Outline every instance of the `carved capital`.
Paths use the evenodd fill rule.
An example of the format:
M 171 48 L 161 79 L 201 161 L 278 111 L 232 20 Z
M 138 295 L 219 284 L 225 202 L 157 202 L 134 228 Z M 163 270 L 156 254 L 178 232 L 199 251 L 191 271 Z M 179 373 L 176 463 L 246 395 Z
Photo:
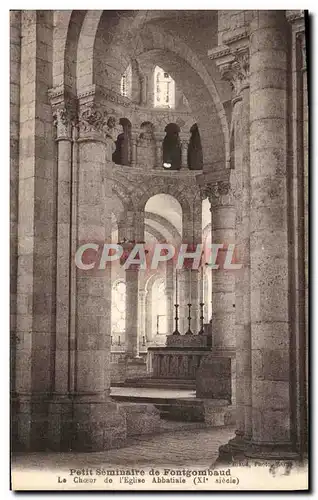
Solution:
M 211 204 L 211 206 L 215 206 L 229 204 L 230 202 L 232 192 L 231 191 L 231 186 L 229 182 L 225 181 L 219 181 L 215 183 L 208 184 L 204 187 L 203 187 L 201 191 L 203 196 L 208 199 Z
M 224 64 L 220 64 L 219 67 L 221 74 L 222 78 L 230 82 L 234 98 L 237 98 L 245 88 L 249 86 L 249 51 L 247 47 L 245 50 L 239 50 L 233 53 L 233 57 L 231 61 Z
M 75 109 L 70 106 L 63 105 L 53 109 L 53 123 L 56 128 L 56 140 L 71 140 L 72 134 L 72 125 L 76 125 L 76 114 Z
M 56 140 L 71 140 L 72 136 L 72 126 L 76 125 L 77 121 L 77 99 L 63 86 L 58 86 L 48 90 L 48 94 L 52 109 L 53 123 L 56 128 Z
M 220 72 L 223 79 L 229 81 L 233 92 L 233 97 L 236 98 L 239 96 L 243 89 L 249 86 L 249 45 L 246 30 L 240 34 L 239 40 L 237 37 L 233 37 L 227 41 L 227 45 L 223 45 L 209 51 L 209 57 L 214 60 Z
M 99 140 L 112 143 L 112 150 L 115 151 L 115 142 L 118 136 L 119 130 L 115 116 L 114 116 L 103 110 L 98 108 L 94 103 L 91 103 L 81 109 L 79 117 L 79 127 L 80 139 L 88 139 Z

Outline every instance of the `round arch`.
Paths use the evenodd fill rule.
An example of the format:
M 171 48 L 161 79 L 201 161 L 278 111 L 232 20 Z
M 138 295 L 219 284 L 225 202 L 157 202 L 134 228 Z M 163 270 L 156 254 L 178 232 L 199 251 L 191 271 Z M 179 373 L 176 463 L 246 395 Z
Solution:
M 77 92 L 93 84 L 101 85 L 106 75 L 101 63 L 105 58 L 105 44 L 107 40 L 107 53 L 118 66 L 118 61 L 122 61 L 122 66 L 118 70 L 120 74 L 124 71 L 132 55 L 136 56 L 154 50 L 170 53 L 169 58 L 173 53 L 179 60 L 179 65 L 173 64 L 173 68 L 165 68 L 177 83 L 182 80 L 183 86 L 186 79 L 176 73 L 175 68 L 179 67 L 184 72 L 190 73 L 188 86 L 192 85 L 190 81 L 196 78 L 197 91 L 192 93 L 183 88 L 192 109 L 197 108 L 192 101 L 196 99 L 197 104 L 201 104 L 202 108 L 198 113 L 197 120 L 202 131 L 203 131 L 199 118 L 205 112 L 205 118 L 211 125 L 205 128 L 210 130 L 208 141 L 202 133 L 202 141 L 205 151 L 205 157 L 209 163 L 208 142 L 211 137 L 211 132 L 215 137 L 217 121 L 219 124 L 221 133 L 217 142 L 222 157 L 212 163 L 223 162 L 224 167 L 229 154 L 229 134 L 227 118 L 216 85 L 213 80 L 214 75 L 216 82 L 220 80 L 218 71 L 212 61 L 208 70 L 194 51 L 174 33 L 165 32 L 160 26 L 152 26 L 149 22 L 153 17 L 147 12 L 137 12 L 130 11 L 112 18 L 112 29 L 105 34 L 105 30 L 98 29 L 109 15 L 109 11 L 87 11 L 78 40 L 77 55 Z M 208 110 L 202 104 L 210 101 L 212 108 Z M 157 61 L 162 67 L 166 67 L 166 61 Z M 202 99 L 204 92 L 208 98 Z M 214 114 L 218 119 L 212 119 Z
M 135 198 L 135 205 L 138 210 L 144 211 L 147 203 L 153 196 L 160 194 L 166 194 L 171 196 L 176 199 L 179 203 L 181 207 L 183 214 L 191 214 L 191 209 L 190 204 L 186 197 L 180 189 L 177 183 L 173 182 L 166 182 L 161 178 L 157 178 L 155 182 L 153 178 L 149 184 L 143 185 L 142 193 L 138 189 L 138 192 Z

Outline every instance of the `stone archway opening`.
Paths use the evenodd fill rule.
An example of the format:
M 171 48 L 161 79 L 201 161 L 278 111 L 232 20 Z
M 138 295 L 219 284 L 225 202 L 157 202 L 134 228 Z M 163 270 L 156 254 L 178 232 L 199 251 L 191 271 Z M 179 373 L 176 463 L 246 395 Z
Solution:
M 163 167 L 172 170 L 180 170 L 181 166 L 181 144 L 179 136 L 180 131 L 180 127 L 175 123 L 169 123 L 165 128 L 165 136 L 163 140 Z
M 129 119 L 125 118 L 121 118 L 119 121 L 120 126 L 122 127 L 122 131 L 118 135 L 115 144 L 116 148 L 112 156 L 113 162 L 118 165 L 130 165 L 131 161 L 131 123 Z
M 191 127 L 190 132 L 191 136 L 189 142 L 188 149 L 187 162 L 189 169 L 194 170 L 203 170 L 203 154 L 200 134 L 199 129 L 197 123 L 196 123 Z

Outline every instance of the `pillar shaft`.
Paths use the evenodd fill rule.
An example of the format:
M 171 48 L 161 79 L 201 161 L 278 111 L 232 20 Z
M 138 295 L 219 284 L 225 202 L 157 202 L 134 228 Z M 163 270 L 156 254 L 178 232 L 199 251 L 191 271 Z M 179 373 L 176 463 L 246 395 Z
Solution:
M 152 342 L 153 340 L 153 331 L 154 333 L 152 322 L 152 291 L 151 289 L 147 291 L 146 296 L 145 315 L 146 333 L 146 337 L 148 342 Z
M 235 273 L 230 270 L 225 270 L 223 266 L 225 259 L 226 251 L 219 250 L 219 259 L 220 265 L 219 269 L 215 270 L 213 276 L 212 299 L 213 308 L 212 321 L 213 346 L 217 349 L 233 349 L 235 346 Z M 212 244 L 223 244 L 225 248 L 230 244 L 235 244 L 235 208 L 232 194 L 228 183 L 218 182 L 212 190 L 211 205 Z
M 72 154 L 72 144 L 70 135 L 70 131 L 68 131 L 67 137 L 57 137 L 58 145 L 58 163 L 57 167 L 58 171 L 57 200 L 57 246 L 56 250 L 58 263 L 56 277 L 56 348 L 55 363 L 56 367 L 55 376 L 55 393 L 64 395 L 71 390 L 70 364 L 69 352 L 70 330 L 70 325 L 69 318 L 72 313 L 71 308 L 70 280 L 71 276 L 70 258 L 71 250 L 71 216 L 72 166 L 71 162 Z M 56 131 L 59 132 L 59 124 Z
M 173 260 L 169 260 L 166 264 L 166 285 L 165 290 L 166 288 L 167 306 L 167 333 L 170 334 L 174 331 L 174 302 L 175 298 L 174 293 L 175 293 L 174 286 L 174 265 Z
M 96 265 L 92 270 L 76 269 L 75 285 L 76 289 L 75 304 L 75 317 L 76 321 L 75 338 L 69 342 L 70 354 L 74 356 L 73 372 L 74 384 L 69 402 L 57 401 L 52 403 L 52 416 L 50 424 L 50 431 L 57 449 L 61 449 L 61 443 L 66 442 L 66 447 L 78 451 L 98 451 L 121 445 L 126 437 L 126 425 L 124 416 L 117 410 L 117 405 L 110 400 L 111 312 L 111 270 L 109 264 L 105 269 L 99 270 Z M 112 169 L 112 154 L 115 148 L 113 135 L 115 119 L 92 103 L 84 105 L 80 110 L 79 123 L 78 155 L 77 198 L 76 231 L 77 247 L 84 243 L 94 243 L 102 246 L 105 241 L 111 241 Z M 95 249 L 82 255 L 82 262 L 99 262 Z
M 132 167 L 136 166 L 137 162 L 137 137 L 133 136 L 132 135 L 131 142 L 131 165 Z
M 252 383 L 253 417 L 252 440 L 254 445 L 268 445 L 277 447 L 290 444 L 291 439 L 290 363 L 290 330 L 288 310 L 288 298 L 289 294 L 288 277 L 287 193 L 287 133 L 286 129 L 287 97 L 287 62 L 285 18 L 283 11 L 257 11 L 251 24 L 250 47 L 250 154 L 251 189 L 250 255 L 251 261 L 251 325 L 252 347 Z
M 109 395 L 110 383 L 110 343 L 111 321 L 111 286 L 110 265 L 104 271 L 85 271 L 77 270 L 77 324 L 76 357 L 75 390 L 77 396 L 83 396 L 98 401 L 105 401 Z M 107 149 L 112 145 L 98 141 L 85 140 L 79 143 L 78 230 L 78 242 L 89 242 L 100 243 L 110 240 L 111 230 L 111 212 L 107 208 L 111 202 L 112 191 L 110 178 L 111 168 L 111 163 L 105 159 L 109 157 Z
M 188 169 L 188 146 L 189 142 L 188 139 L 182 139 L 181 146 L 181 168 L 184 169 Z
M 146 293 L 144 290 L 140 290 L 139 293 L 139 324 L 138 322 L 139 330 L 139 346 L 141 346 L 143 341 L 143 339 L 146 343 L 145 322 L 145 317 L 146 297 Z
M 126 332 L 126 354 L 130 357 L 135 357 L 139 356 L 138 326 L 138 282 L 139 273 L 138 269 L 130 268 L 125 270 L 126 280 L 126 324 L 125 328 Z
M 17 160 L 19 162 L 18 203 L 18 230 L 17 252 L 17 289 L 16 331 L 15 386 L 16 398 L 13 402 L 13 445 L 32 450 L 45 449 L 48 445 L 48 402 L 54 388 L 55 358 L 55 289 L 56 250 L 54 244 L 56 225 L 56 177 L 55 146 L 51 136 L 52 126 L 52 118 L 48 103 L 48 92 L 52 83 L 49 75 L 44 81 L 39 68 L 49 66 L 52 57 L 53 35 L 53 11 L 22 10 L 21 15 L 21 31 L 18 35 L 20 41 L 17 47 L 17 61 L 11 61 L 11 78 L 16 79 L 20 76 L 20 95 L 19 126 L 19 143 L 12 137 L 13 167 L 16 175 Z M 12 118 L 15 122 L 18 114 L 14 112 Z M 13 189 L 12 196 L 13 205 L 16 193 Z M 45 42 L 46 48 L 44 52 L 40 50 Z
M 188 327 L 187 317 L 188 315 L 188 309 L 187 305 L 189 301 L 190 296 L 189 289 L 189 271 L 185 269 L 179 269 L 178 272 L 178 295 L 179 307 L 178 311 L 179 315 L 179 330 L 182 335 L 187 331 Z
M 156 168 L 162 168 L 163 164 L 163 146 L 162 141 L 164 140 L 160 137 L 156 137 L 155 141 L 156 145 Z

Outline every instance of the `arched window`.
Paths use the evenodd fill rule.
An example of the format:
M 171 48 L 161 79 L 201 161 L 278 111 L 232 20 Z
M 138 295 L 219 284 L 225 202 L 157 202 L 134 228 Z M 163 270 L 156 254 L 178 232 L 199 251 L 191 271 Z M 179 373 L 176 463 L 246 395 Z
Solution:
M 166 135 L 163 141 L 163 164 L 164 168 L 168 168 L 172 170 L 179 170 L 181 167 L 181 147 L 179 135 L 180 129 L 178 125 L 174 123 L 169 123 L 165 128 Z
M 121 78 L 120 91 L 122 96 L 126 97 L 131 98 L 132 92 L 132 66 L 130 63 Z
M 175 108 L 175 83 L 171 76 L 161 68 L 157 65 L 154 71 L 154 90 L 155 88 L 154 97 L 154 107 L 167 108 Z
M 188 148 L 188 167 L 192 170 L 201 170 L 203 167 L 203 159 L 202 148 L 199 130 L 196 123 L 190 128 L 191 135 Z
M 112 335 L 114 336 L 125 332 L 126 306 L 126 285 L 124 281 L 118 281 L 113 284 L 112 291 L 111 319 L 112 329 Z

